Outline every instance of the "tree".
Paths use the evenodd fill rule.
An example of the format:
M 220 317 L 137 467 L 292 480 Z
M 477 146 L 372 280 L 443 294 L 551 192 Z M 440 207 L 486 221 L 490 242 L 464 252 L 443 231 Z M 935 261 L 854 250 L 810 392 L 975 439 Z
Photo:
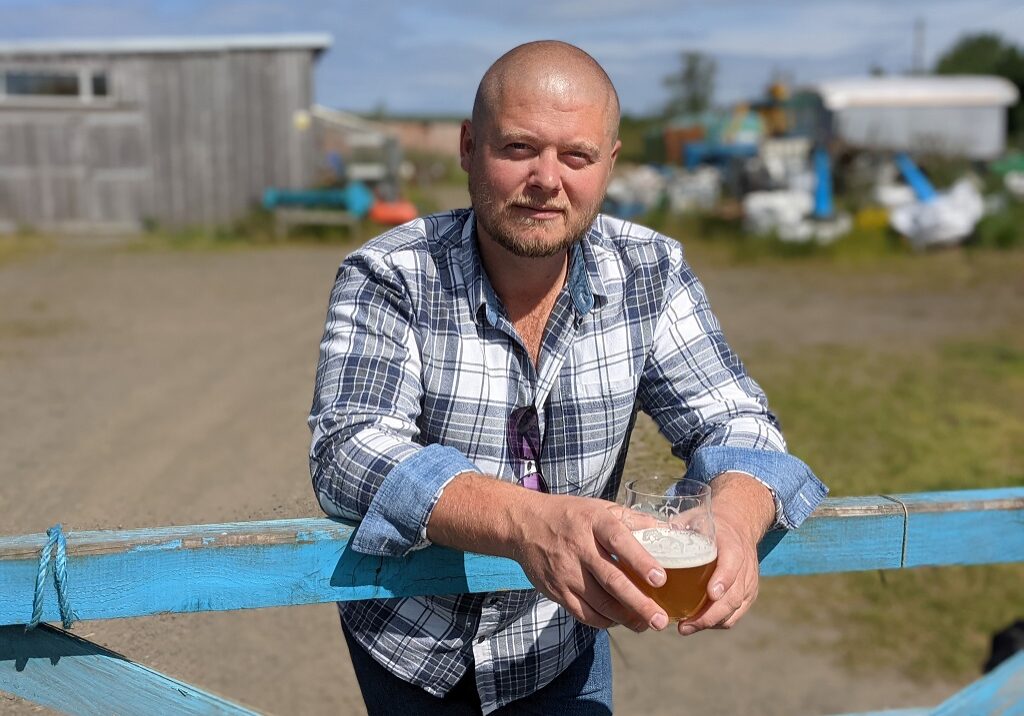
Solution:
M 963 36 L 937 60 L 935 70 L 936 74 L 980 74 L 1001 76 L 1015 84 L 1020 94 L 1024 97 L 1024 52 L 1012 43 L 1006 42 L 997 34 L 981 33 Z M 1008 128 L 1011 135 L 1024 131 L 1024 103 L 1019 102 L 1010 110 Z
M 715 77 L 717 66 L 713 59 L 699 52 L 688 51 L 682 53 L 680 70 L 664 78 L 664 85 L 669 89 L 670 97 L 665 109 L 666 116 L 671 116 L 683 113 L 697 113 L 710 108 L 714 92 Z

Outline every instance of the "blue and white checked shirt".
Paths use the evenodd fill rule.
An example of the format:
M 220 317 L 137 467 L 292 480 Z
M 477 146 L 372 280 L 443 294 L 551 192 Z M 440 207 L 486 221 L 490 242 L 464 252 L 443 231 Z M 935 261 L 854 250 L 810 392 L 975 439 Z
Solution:
M 533 404 L 538 412 L 543 443 L 539 466 L 551 492 L 615 499 L 636 407 L 650 414 L 671 443 L 673 453 L 688 463 L 688 476 L 707 481 L 728 469 L 751 473 L 774 491 L 778 524 L 795 528 L 828 492 L 804 463 L 790 456 L 763 393 L 725 341 L 701 286 L 684 259 L 680 244 L 647 228 L 601 215 L 571 252 L 566 284 L 552 309 L 536 369 L 483 271 L 476 244 L 472 209 L 420 218 L 377 237 L 343 261 L 332 289 L 309 423 L 312 431 L 310 466 L 316 495 L 327 514 L 361 522 L 351 548 L 372 555 L 399 556 L 427 545 L 426 524 L 445 484 L 460 472 L 475 471 L 516 482 L 505 429 L 512 409 Z M 564 609 L 533 590 L 339 603 L 342 617 L 357 641 L 389 671 L 435 695 L 444 695 L 472 667 L 485 714 L 544 687 L 594 641 L 595 629 L 575 621 Z

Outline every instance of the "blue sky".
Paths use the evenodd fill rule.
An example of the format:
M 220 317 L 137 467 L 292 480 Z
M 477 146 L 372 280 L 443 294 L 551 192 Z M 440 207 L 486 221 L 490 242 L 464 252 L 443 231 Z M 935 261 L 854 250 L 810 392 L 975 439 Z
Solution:
M 317 101 L 331 106 L 365 112 L 382 105 L 392 112 L 462 114 L 468 112 L 479 76 L 496 57 L 516 44 L 534 39 L 557 38 L 582 46 L 603 64 L 617 86 L 626 112 L 642 113 L 656 110 L 666 99 L 662 78 L 677 67 L 682 50 L 698 50 L 712 55 L 719 64 L 716 99 L 725 102 L 758 95 L 773 71 L 786 72 L 798 83 L 833 77 L 864 74 L 872 64 L 897 73 L 911 68 L 914 19 L 926 22 L 925 55 L 928 66 L 964 32 L 993 31 L 1024 47 L 1024 2 L 1020 0 L 723 0 L 690 3 L 682 0 L 517 0 L 507 3 L 442 0 L 420 3 L 380 0 L 329 2 L 325 0 L 0 0 L 0 40 L 303 32 L 327 32 L 334 36 L 333 47 L 322 56 L 316 75 Z

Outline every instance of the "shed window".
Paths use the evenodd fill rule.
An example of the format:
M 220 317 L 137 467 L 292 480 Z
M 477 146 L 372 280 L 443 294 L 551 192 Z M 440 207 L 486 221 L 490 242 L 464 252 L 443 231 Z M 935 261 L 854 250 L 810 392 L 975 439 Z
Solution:
M 92 75 L 92 95 L 95 97 L 106 97 L 108 94 L 108 89 L 107 76 L 105 72 L 97 72 Z
M 79 77 L 77 73 L 61 72 L 7 71 L 5 79 L 6 94 L 11 96 L 79 96 Z

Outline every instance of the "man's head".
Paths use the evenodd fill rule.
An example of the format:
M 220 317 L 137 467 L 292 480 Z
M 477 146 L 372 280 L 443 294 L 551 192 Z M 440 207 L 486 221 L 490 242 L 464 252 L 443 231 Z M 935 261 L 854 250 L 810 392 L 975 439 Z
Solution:
M 463 123 L 460 143 L 461 163 L 469 175 L 469 188 L 482 240 L 491 239 L 518 256 L 555 256 L 583 236 L 598 212 L 620 144 L 617 138 L 619 107 L 617 94 L 606 73 L 590 55 L 571 45 L 553 40 L 524 44 L 503 55 L 486 72 L 477 91 L 471 120 Z

